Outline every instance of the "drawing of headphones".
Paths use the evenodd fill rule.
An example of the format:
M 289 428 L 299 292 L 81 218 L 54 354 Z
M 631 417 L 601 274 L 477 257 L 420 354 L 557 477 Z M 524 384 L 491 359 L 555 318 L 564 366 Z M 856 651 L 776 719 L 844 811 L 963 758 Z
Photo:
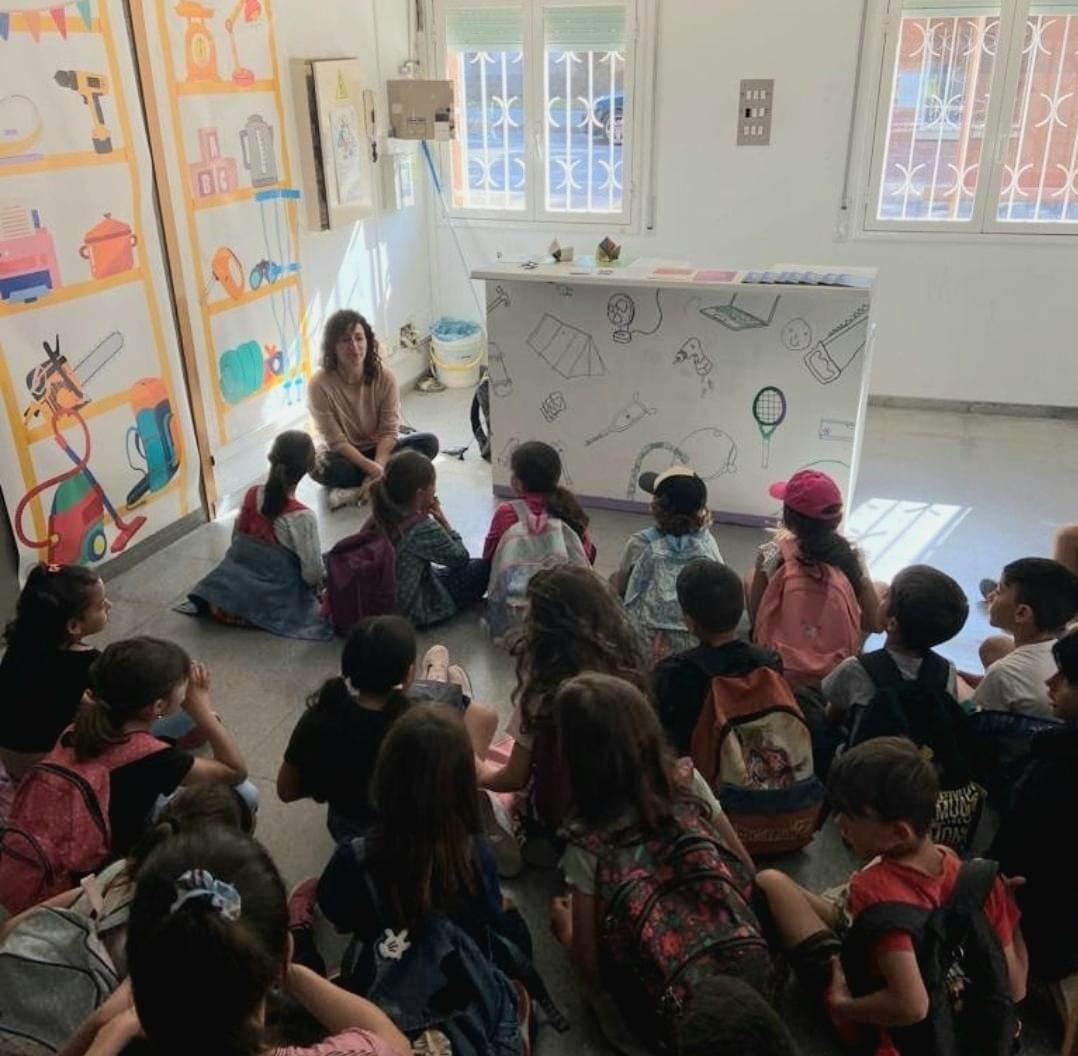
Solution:
M 212 260 L 211 273 L 233 300 L 239 300 L 243 294 L 245 287 L 245 275 L 243 267 L 234 251 L 225 245 L 216 250 Z

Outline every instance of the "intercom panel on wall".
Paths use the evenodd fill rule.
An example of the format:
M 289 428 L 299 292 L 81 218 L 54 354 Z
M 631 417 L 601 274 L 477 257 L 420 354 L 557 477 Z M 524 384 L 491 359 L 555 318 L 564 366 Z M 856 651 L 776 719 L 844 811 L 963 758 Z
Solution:
M 353 223 L 376 210 L 373 167 L 374 155 L 373 143 L 377 135 L 374 94 L 362 88 L 358 59 L 344 59 L 295 59 L 292 64 L 301 140 L 301 151 L 308 225 L 313 230 L 333 229 Z

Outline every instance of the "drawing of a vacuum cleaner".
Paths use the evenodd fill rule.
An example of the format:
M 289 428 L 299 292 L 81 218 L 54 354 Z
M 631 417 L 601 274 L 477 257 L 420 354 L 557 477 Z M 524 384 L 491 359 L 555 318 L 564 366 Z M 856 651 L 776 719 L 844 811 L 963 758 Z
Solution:
M 73 468 L 39 483 L 22 497 L 15 511 L 15 529 L 20 542 L 32 549 L 45 549 L 49 563 L 87 563 L 100 560 L 109 549 L 113 553 L 122 552 L 147 520 L 141 515 L 126 520 L 114 506 L 89 466 L 92 455 L 92 441 L 88 427 L 80 412 L 90 401 L 85 390 L 86 383 L 101 371 L 124 347 L 124 335 L 112 331 L 73 367 L 60 352 L 59 335 L 54 346 L 43 342 L 47 359 L 27 375 L 27 385 L 33 400 L 24 413 L 25 424 L 41 415 L 48 413 L 55 442 L 73 464 Z M 23 517 L 26 508 L 35 497 L 55 486 L 46 539 L 32 539 L 23 531 Z M 83 436 L 83 454 L 77 453 L 64 435 L 63 427 L 70 422 L 80 426 Z M 118 532 L 109 548 L 104 526 L 104 516 L 107 511 Z
M 808 369 L 820 383 L 826 385 L 836 381 L 865 347 L 868 333 L 868 309 L 866 305 L 855 311 L 850 317 L 834 329 L 810 351 L 806 354 L 803 361 Z

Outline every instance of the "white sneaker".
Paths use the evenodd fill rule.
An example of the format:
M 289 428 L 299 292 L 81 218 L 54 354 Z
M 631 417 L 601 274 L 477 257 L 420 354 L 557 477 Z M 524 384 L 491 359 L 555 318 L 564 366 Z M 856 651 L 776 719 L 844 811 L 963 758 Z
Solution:
M 335 510 L 345 506 L 359 504 L 365 489 L 361 487 L 337 488 L 330 488 L 328 496 L 328 502 L 331 510 Z
M 511 878 L 517 876 L 523 869 L 523 862 L 520 845 L 513 830 L 512 820 L 509 813 L 496 795 L 488 790 L 480 789 L 480 816 L 484 831 L 494 852 L 499 876 L 503 878 Z

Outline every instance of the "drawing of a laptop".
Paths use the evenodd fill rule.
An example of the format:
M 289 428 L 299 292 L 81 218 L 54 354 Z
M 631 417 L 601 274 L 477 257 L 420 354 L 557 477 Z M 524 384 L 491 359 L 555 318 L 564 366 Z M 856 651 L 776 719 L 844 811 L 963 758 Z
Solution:
M 781 295 L 775 296 L 770 312 L 765 319 L 736 305 L 736 293 L 728 304 L 718 305 L 701 309 L 700 313 L 734 331 L 738 331 L 769 326 L 774 318 Z

